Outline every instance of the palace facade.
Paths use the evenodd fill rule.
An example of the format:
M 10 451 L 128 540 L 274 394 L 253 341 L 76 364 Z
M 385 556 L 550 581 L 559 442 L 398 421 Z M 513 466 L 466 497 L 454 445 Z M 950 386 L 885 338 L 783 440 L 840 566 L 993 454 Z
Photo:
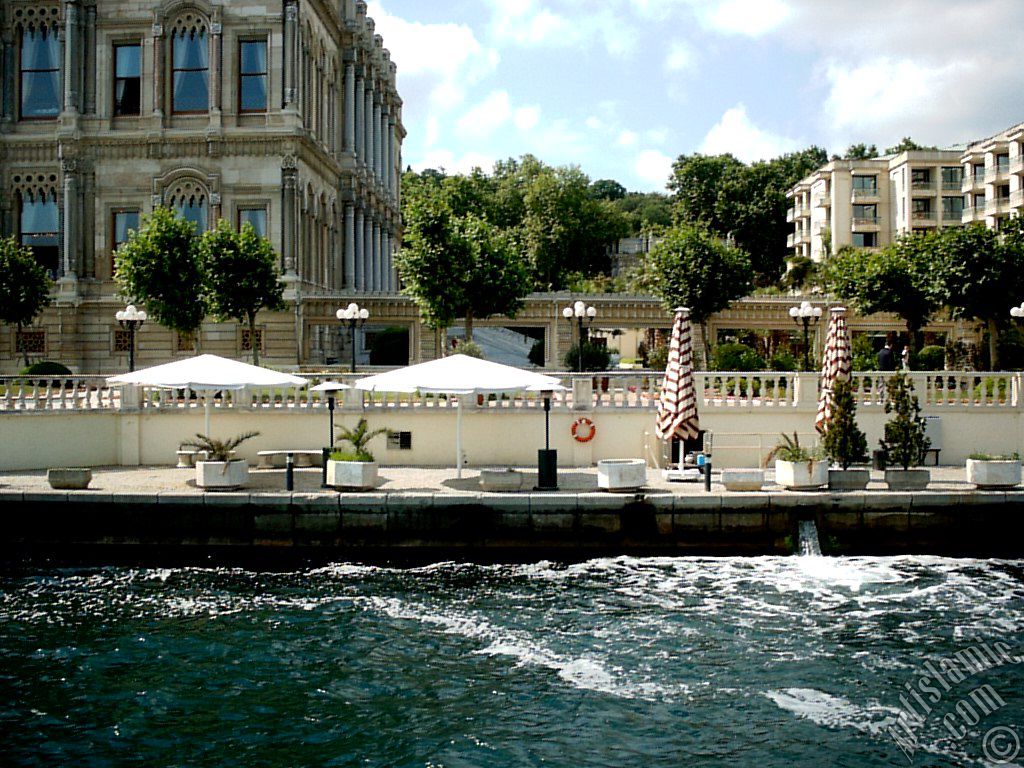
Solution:
M 400 200 L 402 104 L 396 88 L 396 68 L 361 0 L 4 0 L 0 5 L 2 104 L 0 111 L 0 229 L 30 246 L 56 282 L 54 305 L 19 338 L 13 328 L 0 327 L 0 372 L 17 369 L 23 345 L 36 358 L 56 359 L 82 372 L 124 369 L 127 337 L 112 318 L 124 303 L 112 278 L 116 248 L 152 209 L 168 205 L 203 231 L 224 217 L 237 226 L 247 221 L 270 240 L 280 257 L 289 311 L 262 315 L 255 339 L 234 324 L 209 322 L 202 332 L 202 349 L 239 358 L 257 342 L 272 364 L 300 364 L 339 356 L 342 338 L 327 308 L 346 305 L 354 296 L 362 303 L 379 302 L 385 316 L 398 286 L 392 258 L 401 240 Z M 139 336 L 139 362 L 143 365 L 193 353 L 195 342 L 150 323 Z

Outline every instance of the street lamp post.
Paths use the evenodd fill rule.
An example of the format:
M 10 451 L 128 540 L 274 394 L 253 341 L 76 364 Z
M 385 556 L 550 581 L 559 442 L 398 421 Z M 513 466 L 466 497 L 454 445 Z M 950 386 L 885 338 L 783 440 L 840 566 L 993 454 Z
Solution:
M 352 353 L 351 360 L 351 372 L 356 373 L 356 346 L 355 344 L 357 324 L 363 326 L 369 316 L 369 311 L 365 308 L 361 308 L 357 303 L 352 302 L 346 308 L 337 310 L 336 317 L 343 322 L 347 321 L 348 323 Z
M 573 305 L 564 307 L 561 314 L 571 323 L 573 318 L 576 318 L 578 329 L 578 371 L 583 372 L 584 321 L 585 317 L 591 325 L 597 313 L 595 306 L 588 306 L 583 300 L 576 300 Z
M 135 336 L 137 329 L 141 327 L 148 318 L 147 313 L 143 310 L 138 310 L 134 305 L 130 304 L 123 310 L 116 311 L 115 316 L 120 326 L 128 331 L 129 335 L 129 372 L 134 371 L 135 365 Z
M 817 324 L 822 315 L 822 311 L 821 307 L 813 307 L 809 301 L 802 301 L 799 306 L 794 306 L 789 309 L 789 315 L 799 327 L 802 323 L 804 340 L 804 370 L 811 370 L 810 363 L 809 330 L 811 326 Z
M 1010 315 L 1016 319 L 1024 318 L 1024 302 L 1022 302 L 1021 305 L 1010 308 Z

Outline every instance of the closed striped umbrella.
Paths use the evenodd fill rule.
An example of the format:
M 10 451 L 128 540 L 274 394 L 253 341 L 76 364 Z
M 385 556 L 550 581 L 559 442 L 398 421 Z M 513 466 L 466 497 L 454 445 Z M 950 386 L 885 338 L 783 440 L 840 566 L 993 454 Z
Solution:
M 846 321 L 846 309 L 842 307 L 831 308 L 823 360 L 819 391 L 819 398 L 815 426 L 819 433 L 824 434 L 832 417 L 833 403 L 833 392 L 836 382 L 850 379 L 852 367 L 852 351 Z
M 657 413 L 656 434 L 661 440 L 676 437 L 695 440 L 699 434 L 699 423 L 693 375 L 693 361 L 689 310 L 685 308 L 676 308 L 667 366 L 660 393 Z

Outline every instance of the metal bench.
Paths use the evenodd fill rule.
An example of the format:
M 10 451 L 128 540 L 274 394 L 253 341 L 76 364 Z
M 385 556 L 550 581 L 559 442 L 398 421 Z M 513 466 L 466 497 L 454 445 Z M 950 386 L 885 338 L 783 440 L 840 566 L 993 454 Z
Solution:
M 258 464 L 257 469 L 271 469 L 275 467 L 274 458 L 278 456 L 285 457 L 290 454 L 295 458 L 295 466 L 300 467 L 306 467 L 319 466 L 322 454 L 322 449 L 294 449 L 292 450 L 265 450 L 257 452 L 258 460 Z

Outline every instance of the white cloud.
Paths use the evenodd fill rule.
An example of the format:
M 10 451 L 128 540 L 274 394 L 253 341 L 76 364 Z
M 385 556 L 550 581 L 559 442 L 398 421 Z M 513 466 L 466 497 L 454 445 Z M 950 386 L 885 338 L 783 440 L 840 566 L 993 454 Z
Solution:
M 588 116 L 584 122 L 586 127 L 592 130 L 599 130 L 604 127 L 603 121 L 599 118 L 595 116 Z
M 744 162 L 749 162 L 776 157 L 797 147 L 798 142 L 759 129 L 748 117 L 745 105 L 741 103 L 725 112 L 719 122 L 709 130 L 698 151 L 705 154 L 719 154 L 730 153 Z
M 641 178 L 658 188 L 664 188 L 671 174 L 673 158 L 656 150 L 648 149 L 640 152 L 637 156 L 634 166 L 635 173 Z
M 461 135 L 480 137 L 492 134 L 510 120 L 513 115 L 510 97 L 506 90 L 493 91 L 480 103 L 470 109 L 456 121 L 456 129 Z
M 649 129 L 644 132 L 644 138 L 647 143 L 660 145 L 665 144 L 668 139 L 669 133 L 666 128 L 659 128 L 655 129 Z
M 563 17 L 538 4 L 535 0 L 490 0 L 494 10 L 491 22 L 493 36 L 499 40 L 507 40 L 520 45 L 538 45 L 553 41 L 558 42 L 573 34 L 572 25 Z
M 440 124 L 438 118 L 435 116 L 430 116 L 426 122 L 426 128 L 424 134 L 424 146 L 430 147 L 436 143 L 440 137 Z
M 517 129 L 521 131 L 527 131 L 532 129 L 537 126 L 540 121 L 541 112 L 540 107 L 533 105 L 534 106 L 521 107 L 516 109 L 513 114 L 513 122 Z
M 759 37 L 783 25 L 793 13 L 790 7 L 780 0 L 723 0 L 717 3 L 703 5 L 698 8 L 698 17 L 704 25 L 714 30 L 727 34 L 736 34 L 752 37 Z
M 675 73 L 692 71 L 695 67 L 696 61 L 695 54 L 691 46 L 682 41 L 675 41 L 671 46 L 664 62 L 664 70 Z
M 617 142 L 620 146 L 629 147 L 636 145 L 638 140 L 638 136 L 636 132 L 629 130 L 623 130 L 618 137 Z

